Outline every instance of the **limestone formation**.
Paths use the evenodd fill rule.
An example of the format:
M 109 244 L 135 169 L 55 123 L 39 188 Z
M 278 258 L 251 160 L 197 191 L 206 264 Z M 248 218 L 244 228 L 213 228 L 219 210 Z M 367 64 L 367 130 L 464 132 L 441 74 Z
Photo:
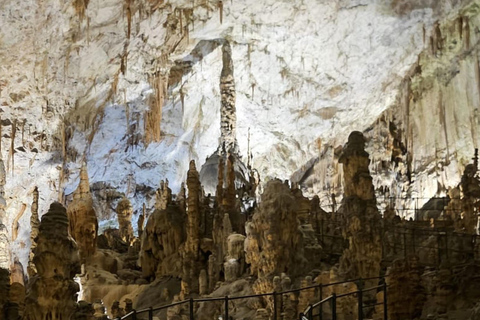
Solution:
M 422 270 L 418 263 L 418 257 L 414 256 L 411 256 L 406 259 L 394 261 L 394 262 L 388 271 L 387 283 L 388 287 L 388 318 L 393 320 L 414 319 L 419 317 L 422 312 L 423 305 L 426 299 L 425 290 L 422 285 Z
M 279 180 L 273 180 L 268 182 L 262 195 L 260 204 L 253 216 L 251 221 L 246 224 L 247 237 L 245 243 L 246 261 L 251 264 L 251 272 L 260 277 L 270 275 L 279 275 L 283 272 L 293 275 L 302 268 L 303 259 L 301 245 L 301 235 L 298 229 L 298 221 L 296 215 L 296 208 L 295 199 L 292 195 L 289 188 Z
M 50 319 L 55 320 L 70 319 L 76 310 L 76 296 L 79 289 L 78 285 L 73 279 L 76 274 L 80 273 L 80 264 L 79 251 L 77 245 L 69 235 L 69 224 L 66 210 L 60 203 L 53 203 L 46 214 L 42 218 L 39 229 L 39 233 L 36 240 L 37 244 L 34 253 L 34 263 L 37 270 L 37 274 L 31 278 L 28 284 L 25 313 L 24 320 L 41 320 Z
M 6 214 L 5 210 L 6 208 L 5 193 L 4 188 L 6 181 L 6 177 L 4 165 L 3 161 L 0 158 L 0 268 L 8 269 L 10 265 L 10 250 L 9 245 L 8 230 L 5 224 L 6 222 Z
M 31 219 L 30 217 L 31 235 L 30 237 L 31 243 L 28 266 L 27 267 L 27 271 L 30 277 L 34 276 L 37 273 L 34 263 L 33 264 L 34 253 L 33 253 L 36 247 L 36 242 L 35 240 L 38 235 L 40 222 L 38 214 L 38 202 L 39 196 L 38 189 L 39 188 L 35 187 L 33 193 L 33 201 L 31 207 Z
M 156 197 L 155 208 L 161 210 L 165 209 L 171 202 L 172 200 L 172 192 L 170 188 L 168 186 L 168 178 L 164 183 L 163 179 L 160 183 L 160 187 L 157 191 L 156 193 Z
M 199 179 L 199 174 L 196 169 L 195 162 L 191 160 L 189 169 L 187 173 L 187 186 L 188 190 L 187 205 L 186 239 L 183 250 L 183 261 L 182 290 L 183 294 L 188 294 L 191 292 L 197 292 L 198 288 L 198 276 L 200 271 L 198 267 L 200 243 L 202 236 L 200 228 L 202 221 L 200 205 L 201 201 L 202 191 Z
M 381 218 L 376 205 L 374 189 L 371 176 L 369 172 L 369 156 L 365 149 L 365 141 L 362 133 L 358 132 L 352 132 L 344 149 L 339 161 L 343 164 L 345 195 L 340 209 L 339 210 L 343 220 L 343 234 L 350 244 L 344 252 L 340 260 L 340 273 L 346 279 L 367 278 L 379 276 L 380 268 L 380 264 L 382 257 L 382 249 L 380 240 Z
M 234 152 L 238 149 L 236 139 L 236 112 L 235 103 L 236 97 L 234 73 L 234 68 L 232 58 L 232 52 L 231 47 L 228 41 L 225 42 L 222 48 L 223 56 L 223 66 L 220 79 L 221 105 L 221 129 L 220 146 L 224 155 L 227 152 Z
M 94 209 L 92 196 L 90 192 L 90 188 L 86 164 L 84 163 L 81 168 L 80 173 L 80 182 L 73 195 L 73 200 L 68 207 L 69 228 L 70 234 L 78 244 L 81 258 L 84 260 L 90 257 L 95 253 L 97 242 L 98 223 L 96 214 Z
M 134 239 L 133 228 L 131 223 L 131 219 L 133 214 L 133 209 L 129 200 L 124 196 L 121 201 L 120 200 L 118 204 L 116 210 L 119 226 L 120 236 L 122 240 L 128 244 Z
M 460 183 L 460 187 L 463 195 L 462 202 L 462 209 L 461 217 L 462 221 L 463 231 L 467 233 L 472 234 L 476 233 L 478 221 L 478 202 L 480 199 L 480 179 L 478 179 L 477 174 L 478 168 L 474 164 L 470 164 L 466 166 L 466 167 Z
M 8 304 L 9 298 L 10 280 L 9 273 L 8 269 L 0 268 L 0 319 L 4 319 L 6 308 Z
M 156 274 L 165 275 L 180 276 L 182 269 L 182 262 L 180 254 L 180 246 L 184 243 L 186 238 L 185 229 L 185 215 L 177 205 L 171 204 L 164 210 L 155 210 L 150 216 L 148 220 L 144 231 L 142 235 L 141 258 L 142 273 L 145 278 L 155 278 Z

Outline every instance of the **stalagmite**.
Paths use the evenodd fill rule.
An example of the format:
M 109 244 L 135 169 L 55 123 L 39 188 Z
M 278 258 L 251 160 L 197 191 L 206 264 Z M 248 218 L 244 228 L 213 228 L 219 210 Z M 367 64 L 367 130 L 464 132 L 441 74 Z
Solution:
M 168 186 L 168 178 L 164 183 L 163 179 L 160 183 L 160 187 L 161 188 L 157 189 L 156 196 L 155 208 L 161 210 L 166 209 L 169 203 L 170 204 L 172 200 L 172 192 L 170 188 Z
M 183 259 L 183 268 L 182 285 L 185 290 L 182 289 L 182 293 L 187 294 L 198 291 L 198 281 L 197 281 L 200 270 L 198 270 L 198 264 L 200 244 L 201 237 L 200 228 L 201 221 L 200 200 L 202 191 L 199 179 L 199 174 L 196 168 L 195 163 L 192 159 L 187 175 L 187 186 L 188 190 L 187 207 L 186 241 L 184 246 Z
M 227 40 L 222 47 L 223 57 L 222 59 L 223 63 L 220 80 L 221 104 L 221 130 L 220 145 L 223 155 L 227 152 L 236 153 L 238 149 L 236 138 L 236 110 L 235 105 L 236 95 L 234 73 L 234 68 L 232 58 L 232 52 L 230 44 Z
M 133 228 L 131 223 L 131 219 L 133 214 L 133 209 L 129 200 L 125 196 L 118 204 L 116 210 L 119 226 L 120 235 L 123 241 L 130 245 L 130 241 L 134 239 L 133 232 Z
M 149 279 L 155 278 L 157 274 L 160 276 L 166 275 L 175 276 L 180 276 L 182 271 L 182 260 L 179 251 L 186 238 L 185 231 L 185 215 L 177 205 L 172 204 L 163 210 L 155 210 L 149 217 L 142 235 L 141 256 L 142 276 Z
M 37 245 L 35 240 L 38 235 L 40 222 L 38 214 L 38 206 L 39 194 L 38 189 L 36 186 L 33 191 L 33 201 L 31 207 L 31 216 L 30 221 L 31 231 L 30 236 L 31 244 L 29 256 L 29 260 L 27 268 L 27 272 L 30 278 L 37 273 L 34 262 L 33 264 L 34 253 L 33 253 Z
M 84 260 L 95 254 L 98 228 L 98 223 L 95 211 L 93 207 L 93 201 L 90 189 L 86 164 L 84 163 L 81 168 L 80 173 L 80 181 L 78 186 L 73 195 L 73 201 L 68 207 L 69 227 L 70 233 L 77 243 L 79 247 L 80 255 Z
M 368 166 L 370 162 L 369 155 L 365 150 L 365 140 L 362 133 L 356 131 L 351 133 L 341 156 L 339 162 L 343 164 L 344 178 L 344 185 L 345 195 L 339 213 L 344 218 L 343 227 L 343 232 L 344 236 L 349 242 L 349 247 L 344 251 L 340 261 L 340 275 L 346 279 L 366 278 L 379 276 L 380 268 L 380 264 L 382 257 L 382 248 L 380 240 L 381 221 L 381 217 L 377 209 L 374 188 Z
M 49 210 L 42 218 L 39 229 L 39 234 L 37 238 L 37 246 L 34 252 L 34 262 L 38 273 L 30 279 L 28 285 L 24 320 L 68 319 L 72 316 L 76 308 L 76 296 L 79 288 L 73 279 L 76 274 L 80 273 L 80 260 L 77 245 L 69 235 L 69 224 L 66 209 L 60 204 L 55 202 L 50 206 Z

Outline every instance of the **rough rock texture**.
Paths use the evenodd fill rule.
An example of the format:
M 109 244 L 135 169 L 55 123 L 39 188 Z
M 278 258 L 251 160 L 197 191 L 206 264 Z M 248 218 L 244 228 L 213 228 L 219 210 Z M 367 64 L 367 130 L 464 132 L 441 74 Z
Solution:
M 229 42 L 227 40 L 222 47 L 222 63 L 223 65 L 221 73 L 220 82 L 221 106 L 220 113 L 221 117 L 220 142 L 219 144 L 223 154 L 236 152 L 238 149 L 236 138 L 236 110 L 235 106 L 236 94 L 235 87 L 234 68 L 232 58 L 232 50 Z
M 403 260 L 396 260 L 388 270 L 388 276 L 387 280 L 388 290 L 388 318 L 393 320 L 408 319 L 414 319 L 420 316 L 426 299 L 425 292 L 421 282 L 422 278 L 422 269 L 418 264 L 418 257 L 411 256 Z
M 80 272 L 80 264 L 79 251 L 75 242 L 69 235 L 69 224 L 66 210 L 60 203 L 52 203 L 49 210 L 43 217 L 40 224 L 38 236 L 36 240 L 37 246 L 34 252 L 34 263 L 37 270 L 37 274 L 31 278 L 28 284 L 24 319 L 31 320 L 36 320 L 53 319 L 51 320 L 69 319 L 74 313 L 76 309 L 76 297 L 79 290 L 78 284 L 73 281 L 74 276 Z
M 182 269 L 181 255 L 179 251 L 186 238 L 185 225 L 186 216 L 177 205 L 171 205 L 163 210 L 155 210 L 148 219 L 145 229 L 142 235 L 141 258 L 142 273 L 145 278 L 155 278 L 158 273 L 158 276 L 167 275 L 177 276 L 181 275 Z
M 38 212 L 38 208 L 39 194 L 38 189 L 36 186 L 33 191 L 33 201 L 31 207 L 31 212 L 30 225 L 31 229 L 30 236 L 31 244 L 27 270 L 29 277 L 31 277 L 35 275 L 37 271 L 34 263 L 33 262 L 34 255 L 34 251 L 36 247 L 36 242 L 35 240 L 38 235 L 40 222 Z
M 278 276 L 285 272 L 290 275 L 297 275 L 305 264 L 303 255 L 302 238 L 300 231 L 298 230 L 299 224 L 297 217 L 295 200 L 288 186 L 283 183 L 279 180 L 273 180 L 268 182 L 262 195 L 261 202 L 254 214 L 251 221 L 246 223 L 246 227 L 245 254 L 246 262 L 250 264 L 250 273 L 257 277 L 254 287 L 255 292 L 262 293 L 273 291 L 273 277 Z M 271 301 L 267 301 L 270 310 L 272 309 L 272 305 Z
M 344 251 L 340 260 L 340 273 L 346 279 L 367 278 L 379 276 L 380 270 L 380 264 L 382 257 L 382 247 L 380 242 L 381 236 L 380 228 L 381 224 L 381 217 L 376 206 L 376 202 L 372 178 L 369 172 L 368 166 L 370 161 L 367 153 L 364 148 L 365 142 L 363 134 L 359 132 L 352 132 L 344 149 L 340 161 L 343 165 L 345 195 L 339 212 L 343 217 L 344 221 L 343 230 L 344 237 L 348 240 L 349 244 L 348 248 Z
M 129 244 L 134 238 L 133 229 L 131 221 L 133 210 L 132 206 L 129 200 L 125 197 L 117 204 L 116 210 L 119 226 L 120 236 L 122 240 Z
M 4 164 L 0 158 L 0 268 L 8 269 L 10 265 L 10 250 L 9 245 L 8 230 L 5 224 L 7 218 L 5 210 L 6 208 L 5 191 L 4 189 L 6 181 L 6 176 Z
M 86 163 L 84 163 L 80 171 L 80 181 L 78 186 L 73 195 L 73 201 L 69 205 L 67 210 L 69 222 L 69 230 L 70 234 L 77 243 L 79 248 L 80 255 L 82 259 L 87 259 L 95 253 L 97 242 L 98 223 L 96 213 L 93 204 L 93 200 L 90 191 L 90 187 Z

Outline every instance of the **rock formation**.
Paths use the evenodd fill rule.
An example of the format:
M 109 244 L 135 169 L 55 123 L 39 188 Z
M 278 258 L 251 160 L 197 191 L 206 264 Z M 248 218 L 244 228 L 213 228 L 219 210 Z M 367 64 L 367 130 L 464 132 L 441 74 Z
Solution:
M 182 271 L 182 259 L 179 251 L 186 238 L 185 229 L 185 215 L 177 205 L 172 204 L 163 210 L 155 210 L 150 216 L 148 220 L 142 236 L 141 257 L 142 275 L 146 278 L 154 278 L 157 274 L 160 276 L 165 275 L 180 276 Z
M 119 226 L 120 236 L 122 240 L 128 244 L 134 239 L 133 228 L 131 223 L 131 219 L 133 214 L 133 210 L 130 202 L 125 196 L 118 204 L 116 210 Z
M 66 210 L 60 203 L 52 203 L 48 212 L 43 216 L 40 224 L 38 237 L 36 238 L 37 246 L 34 252 L 34 263 L 37 270 L 37 274 L 31 278 L 28 284 L 25 313 L 24 320 L 41 320 L 50 319 L 55 320 L 70 319 L 76 310 L 76 296 L 79 289 L 78 284 L 73 281 L 74 276 L 80 272 L 80 264 L 79 251 L 75 242 L 69 235 L 69 224 Z
M 380 264 L 382 257 L 382 247 L 380 241 L 381 217 L 377 208 L 372 178 L 369 172 L 369 156 L 365 149 L 365 141 L 362 133 L 356 131 L 351 133 L 339 161 L 343 164 L 345 195 L 339 213 L 343 218 L 343 231 L 344 237 L 349 241 L 349 247 L 344 251 L 340 261 L 340 273 L 346 279 L 366 278 L 379 276 L 380 268 Z
M 40 222 L 38 214 L 38 202 L 39 196 L 38 189 L 36 186 L 33 191 L 33 201 L 31 207 L 31 219 L 30 217 L 31 235 L 30 237 L 31 243 L 28 266 L 27 267 L 27 271 L 30 277 L 34 276 L 37 273 L 34 262 L 33 264 L 34 253 L 33 253 L 36 247 L 36 242 L 35 240 L 38 235 Z
M 8 269 L 10 265 L 10 250 L 9 245 L 8 230 L 5 224 L 6 222 L 6 213 L 5 211 L 6 207 L 5 192 L 4 187 L 6 183 L 6 175 L 3 160 L 0 159 L 0 268 Z
M 90 188 L 86 164 L 84 163 L 81 168 L 80 173 L 80 181 L 78 186 L 73 195 L 73 200 L 68 207 L 69 229 L 71 235 L 78 245 L 81 257 L 84 261 L 95 253 L 97 241 L 98 223 L 95 211 L 93 205 L 93 200 L 90 192 Z
M 191 160 L 187 176 L 187 186 L 188 190 L 187 205 L 186 238 L 183 251 L 183 268 L 182 283 L 186 290 L 184 290 L 185 294 L 189 294 L 191 292 L 197 292 L 198 282 L 198 276 L 200 271 L 198 268 L 198 263 L 200 251 L 200 243 L 202 236 L 200 228 L 202 221 L 202 214 L 200 206 L 202 193 L 199 177 L 199 173 L 196 169 L 195 162 Z
M 161 210 L 166 209 L 167 205 L 171 203 L 172 199 L 172 192 L 170 188 L 168 186 L 168 178 L 164 183 L 163 179 L 160 183 L 160 187 L 157 191 L 156 193 L 156 197 L 155 208 Z
M 258 278 L 254 286 L 255 292 L 268 292 L 273 291 L 273 285 L 272 281 L 274 276 L 279 276 L 284 272 L 290 275 L 296 275 L 302 268 L 305 262 L 302 250 L 302 239 L 301 234 L 298 229 L 299 224 L 296 214 L 296 206 L 295 199 L 290 190 L 286 185 L 279 180 L 273 180 L 268 182 L 262 195 L 260 204 L 255 211 L 251 222 L 246 223 L 245 257 L 246 262 L 250 264 L 250 272 Z
M 220 145 L 223 155 L 226 152 L 236 152 L 238 149 L 236 139 L 236 112 L 235 103 L 236 97 L 234 73 L 234 68 L 232 58 L 232 52 L 231 47 L 228 41 L 225 41 L 222 48 L 223 59 L 222 57 L 223 65 L 220 80 L 221 104 L 221 130 Z
M 421 315 L 424 303 L 426 299 L 425 290 L 422 285 L 422 270 L 418 263 L 418 257 L 411 256 L 406 259 L 396 260 L 388 270 L 387 284 L 388 286 L 388 318 L 394 320 L 413 319 L 417 318 Z

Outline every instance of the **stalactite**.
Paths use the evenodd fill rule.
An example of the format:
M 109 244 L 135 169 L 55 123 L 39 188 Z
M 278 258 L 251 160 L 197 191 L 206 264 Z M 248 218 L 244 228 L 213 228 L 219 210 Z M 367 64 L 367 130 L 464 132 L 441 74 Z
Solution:
M 25 145 L 25 125 L 27 120 L 25 119 L 24 119 L 21 126 L 22 130 L 22 139 L 21 137 L 22 143 L 23 148 Z
M 218 2 L 218 6 L 220 18 L 220 22 L 222 25 L 223 21 L 223 1 L 221 0 Z
M 21 207 L 14 220 L 12 224 L 12 241 L 14 241 L 17 239 L 18 235 L 19 221 L 23 215 L 27 207 L 25 203 L 22 203 Z
M 11 162 L 11 166 L 10 169 L 13 177 L 14 175 L 14 157 L 15 149 L 14 151 L 15 145 L 15 140 L 17 125 L 17 119 L 13 119 L 15 120 L 11 123 L 11 143 L 9 153 L 9 165 Z
M 88 6 L 90 0 L 74 0 L 74 2 L 73 4 L 77 13 L 81 22 L 85 16 L 86 10 Z
M 463 24 L 462 26 L 464 37 L 465 50 L 469 50 L 470 48 L 470 27 L 469 20 L 468 16 L 465 16 L 462 20 Z
M 127 39 L 130 39 L 131 33 L 131 27 L 132 15 L 131 4 L 131 0 L 126 0 L 126 8 L 127 24 Z
M 168 79 L 165 75 L 158 73 L 150 79 L 150 83 L 154 91 L 154 95 L 150 97 L 149 101 L 150 108 L 145 114 L 144 121 L 145 129 L 145 133 L 144 140 L 147 145 L 152 142 L 161 142 L 161 130 L 162 110 L 164 102 L 166 95 L 166 87 L 168 83 Z
M 35 240 L 38 235 L 40 222 L 38 214 L 38 206 L 39 194 L 38 189 L 39 188 L 35 187 L 33 193 L 33 201 L 31 207 L 31 214 L 30 223 L 31 229 L 30 236 L 31 244 L 27 269 L 27 272 L 30 277 L 34 276 L 37 272 L 35 265 L 33 262 L 34 255 L 34 251 L 37 245 Z

